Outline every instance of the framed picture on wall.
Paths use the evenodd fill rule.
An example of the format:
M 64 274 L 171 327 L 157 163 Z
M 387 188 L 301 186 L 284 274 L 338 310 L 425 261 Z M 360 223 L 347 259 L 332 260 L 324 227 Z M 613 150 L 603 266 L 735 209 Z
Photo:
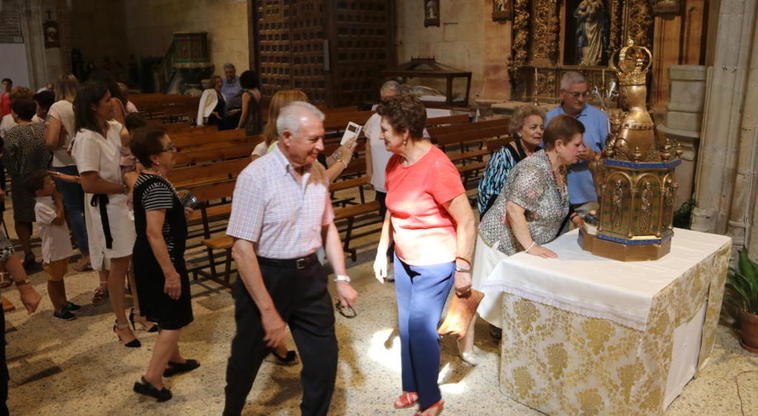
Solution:
M 433 26 L 440 26 L 440 13 L 439 0 L 423 0 L 424 10 L 424 27 Z
M 493 21 L 506 21 L 512 19 L 512 9 L 511 0 L 493 0 L 493 8 L 492 17 Z

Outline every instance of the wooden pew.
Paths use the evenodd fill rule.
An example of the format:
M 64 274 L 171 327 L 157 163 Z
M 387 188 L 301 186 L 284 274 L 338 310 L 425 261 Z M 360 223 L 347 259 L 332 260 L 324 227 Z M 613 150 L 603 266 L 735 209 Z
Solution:
M 212 143 L 223 143 L 260 141 L 259 136 L 246 136 L 245 131 L 241 129 L 218 131 L 212 133 L 198 134 L 177 134 L 171 135 L 172 141 L 180 152 L 193 148 Z
M 465 186 L 475 183 L 479 172 L 483 170 L 486 166 L 485 156 L 491 153 L 487 146 L 487 142 L 494 138 L 504 138 L 508 136 L 508 127 L 509 119 L 497 119 L 473 123 L 466 123 L 429 129 L 430 134 L 438 146 L 445 151 L 454 163 L 459 162 L 458 168 Z M 471 146 L 476 147 L 470 151 Z M 452 148 L 456 152 L 450 152 Z
M 203 165 L 191 166 L 174 169 L 169 172 L 168 179 L 178 189 L 184 188 L 188 189 L 218 182 L 235 179 L 240 172 L 252 161 L 248 158 L 237 159 L 219 162 Z
M 343 241 L 343 251 L 349 254 L 352 261 L 357 261 L 357 253 L 355 249 L 350 247 L 351 241 L 357 220 L 372 215 L 379 215 L 379 202 L 375 200 L 366 203 L 363 191 L 363 186 L 370 184 L 366 175 L 357 178 L 335 182 L 329 186 L 332 193 L 347 190 L 356 187 L 360 195 L 360 203 L 338 208 L 334 208 L 334 223 L 346 221 L 345 234 Z
M 170 122 L 194 120 L 199 103 L 199 97 L 195 97 L 172 94 L 132 94 L 130 99 L 145 117 L 149 119 L 159 119 Z
M 250 158 L 253 149 L 257 143 L 244 142 L 238 143 L 230 143 L 229 145 L 217 148 L 206 148 L 199 150 L 194 150 L 194 148 L 190 148 L 186 151 L 178 152 L 175 154 L 174 161 L 175 166 L 194 165 L 209 162 L 245 158 Z
M 441 117 L 427 118 L 426 123 L 426 128 L 435 127 L 439 127 L 449 125 L 453 125 L 469 123 L 470 118 L 468 114 L 458 114 L 454 115 Z
M 193 268 L 192 272 L 195 279 L 200 274 L 226 286 L 229 286 L 231 271 L 231 244 L 224 248 L 224 279 L 220 281 L 216 266 L 216 258 L 214 252 L 215 248 L 209 241 L 214 239 L 210 223 L 214 221 L 227 219 L 231 211 L 231 198 L 233 194 L 235 184 L 235 180 L 230 180 L 208 184 L 191 189 L 200 205 L 188 219 L 188 224 L 202 223 L 202 243 L 208 256 L 208 265 L 210 273 L 206 274 L 201 268 Z

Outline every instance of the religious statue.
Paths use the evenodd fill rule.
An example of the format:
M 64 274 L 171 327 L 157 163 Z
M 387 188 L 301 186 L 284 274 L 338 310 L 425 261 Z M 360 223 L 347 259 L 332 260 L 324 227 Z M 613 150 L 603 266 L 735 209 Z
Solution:
M 505 21 L 511 19 L 511 9 L 510 0 L 493 0 L 493 8 L 492 17 L 493 21 Z
M 424 0 L 424 27 L 433 26 L 440 26 L 439 7 L 439 0 Z
M 579 57 L 579 65 L 595 66 L 600 64 L 608 42 L 608 18 L 603 0 L 582 0 L 575 10 L 573 15 L 577 22 L 576 37 L 577 56 Z
M 426 3 L 426 19 L 436 19 L 437 17 L 435 7 L 436 7 L 435 2 L 434 0 L 427 0 Z
M 644 233 L 648 233 L 651 225 L 653 188 L 650 182 L 646 181 L 643 185 L 640 194 L 640 219 L 639 217 L 640 232 Z
M 613 211 L 612 215 L 614 227 L 620 227 L 623 219 L 623 212 L 624 194 L 623 183 L 621 179 L 617 179 L 614 183 L 612 197 Z

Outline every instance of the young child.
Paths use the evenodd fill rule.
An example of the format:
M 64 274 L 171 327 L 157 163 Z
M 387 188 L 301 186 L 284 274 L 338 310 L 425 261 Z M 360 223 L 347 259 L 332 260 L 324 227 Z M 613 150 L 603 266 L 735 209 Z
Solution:
M 37 170 L 28 175 L 26 179 L 27 190 L 35 196 L 36 203 L 34 209 L 36 221 L 40 228 L 42 247 L 43 267 L 48 275 L 48 293 L 54 308 L 54 317 L 66 320 L 72 320 L 77 318 L 71 311 L 79 310 L 79 306 L 67 300 L 63 278 L 68 269 L 68 262 L 73 250 L 70 241 L 68 228 L 65 223 L 63 202 L 61 194 L 56 190 L 54 181 L 50 173 L 44 170 Z

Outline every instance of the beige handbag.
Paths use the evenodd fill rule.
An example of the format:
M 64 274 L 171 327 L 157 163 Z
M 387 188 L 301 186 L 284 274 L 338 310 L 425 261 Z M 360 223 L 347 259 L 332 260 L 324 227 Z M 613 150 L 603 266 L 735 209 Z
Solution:
M 444 321 L 438 330 L 438 334 L 443 335 L 454 335 L 461 339 L 465 337 L 470 324 L 476 313 L 479 304 L 484 297 L 484 293 L 472 288 L 469 293 L 464 296 L 455 295 L 452 299 Z

